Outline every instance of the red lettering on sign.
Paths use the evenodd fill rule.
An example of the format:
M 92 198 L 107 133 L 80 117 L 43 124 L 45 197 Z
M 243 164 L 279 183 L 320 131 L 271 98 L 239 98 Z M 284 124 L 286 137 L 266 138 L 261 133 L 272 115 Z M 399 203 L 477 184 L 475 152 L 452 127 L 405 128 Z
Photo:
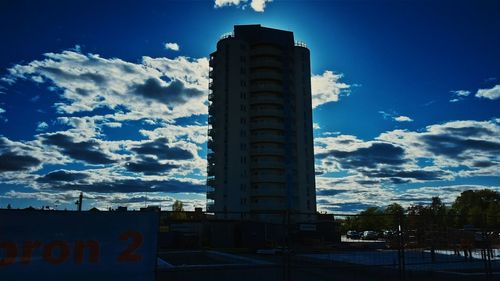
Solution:
M 23 246 L 23 251 L 21 259 L 21 263 L 25 264 L 29 264 L 30 263 L 32 258 L 33 250 L 40 247 L 42 243 L 40 242 L 42 241 L 24 241 Z
M 43 259 L 50 263 L 55 264 L 59 264 L 65 261 L 68 257 L 70 253 L 69 245 L 65 242 L 60 240 L 50 242 L 44 246 L 43 251 Z M 59 256 L 55 257 L 53 253 L 55 249 L 59 249 Z
M 16 244 L 9 242 L 0 242 L 0 252 L 1 254 L 2 250 L 5 252 L 5 256 L 2 258 L 0 258 L 0 266 L 6 266 L 11 264 L 15 262 L 17 253 L 17 249 Z
M 91 263 L 95 263 L 99 261 L 100 251 L 100 246 L 98 241 L 94 240 L 80 241 L 80 240 L 75 242 L 75 254 L 74 252 L 75 263 L 79 264 L 83 263 L 84 255 L 84 248 L 88 248 L 90 252 L 89 257 L 89 262 Z
M 143 241 L 143 237 L 141 233 L 139 232 L 133 231 L 130 231 L 126 232 L 120 236 L 120 240 L 127 240 L 132 239 L 132 241 L 126 249 L 119 255 L 118 260 L 120 262 L 136 262 L 142 260 L 142 256 L 135 253 L 134 252 L 142 245 Z

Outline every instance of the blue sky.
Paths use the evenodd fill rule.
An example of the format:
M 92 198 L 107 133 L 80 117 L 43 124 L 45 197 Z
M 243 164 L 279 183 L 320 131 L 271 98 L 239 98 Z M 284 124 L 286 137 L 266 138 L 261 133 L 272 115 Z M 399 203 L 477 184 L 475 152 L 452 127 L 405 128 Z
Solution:
M 311 51 L 318 209 L 331 212 L 352 212 L 364 207 L 398 202 L 405 205 L 428 202 L 432 196 L 440 196 L 449 203 L 463 190 L 489 188 L 500 190 L 500 85 L 500 33 L 500 5 L 494 1 L 213 1 L 37 1 L 3 1 L 0 5 L 0 30 L 2 35 L 0 65 L 0 207 L 45 206 L 72 209 L 80 190 L 86 193 L 85 207 L 105 208 L 125 205 L 135 208 L 153 203 L 167 209 L 176 198 L 184 201 L 188 209 L 204 205 L 208 78 L 208 57 L 222 33 L 231 32 L 234 24 L 256 24 L 293 31 L 297 40 L 306 42 Z

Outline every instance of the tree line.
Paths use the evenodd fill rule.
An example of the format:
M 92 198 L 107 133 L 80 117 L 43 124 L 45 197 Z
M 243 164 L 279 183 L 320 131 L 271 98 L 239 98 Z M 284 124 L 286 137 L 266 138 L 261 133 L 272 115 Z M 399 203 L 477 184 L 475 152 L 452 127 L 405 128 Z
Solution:
M 342 223 L 342 228 L 344 231 L 351 230 L 373 230 L 377 231 L 390 230 L 396 230 L 400 224 L 405 226 L 408 229 L 430 229 L 437 230 L 451 228 L 459 229 L 466 228 L 475 228 L 500 230 L 500 193 L 494 190 L 488 189 L 481 190 L 468 190 L 461 193 L 450 206 L 445 205 L 439 197 L 433 197 L 430 204 L 414 204 L 405 209 L 400 204 L 394 203 L 383 208 L 379 207 L 370 207 L 356 215 L 345 218 Z

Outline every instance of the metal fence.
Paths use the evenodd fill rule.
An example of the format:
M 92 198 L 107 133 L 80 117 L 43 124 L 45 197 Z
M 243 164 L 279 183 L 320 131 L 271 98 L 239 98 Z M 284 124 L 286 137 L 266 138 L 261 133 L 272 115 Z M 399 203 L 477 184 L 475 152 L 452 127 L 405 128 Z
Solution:
M 159 243 L 159 261 L 158 280 L 259 280 L 421 280 L 500 280 L 500 218 L 489 216 L 471 217 L 443 215 L 409 215 L 405 214 L 375 215 L 325 214 L 305 214 L 286 212 L 244 213 L 161 212 Z

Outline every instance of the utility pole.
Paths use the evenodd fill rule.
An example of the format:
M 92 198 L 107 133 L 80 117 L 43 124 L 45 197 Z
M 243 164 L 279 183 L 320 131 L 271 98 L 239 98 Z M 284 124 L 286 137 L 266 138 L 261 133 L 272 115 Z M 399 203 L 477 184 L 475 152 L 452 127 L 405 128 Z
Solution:
M 83 196 L 83 192 L 80 192 L 79 199 L 74 203 L 77 205 L 77 209 L 80 213 L 82 210 L 82 206 Z

